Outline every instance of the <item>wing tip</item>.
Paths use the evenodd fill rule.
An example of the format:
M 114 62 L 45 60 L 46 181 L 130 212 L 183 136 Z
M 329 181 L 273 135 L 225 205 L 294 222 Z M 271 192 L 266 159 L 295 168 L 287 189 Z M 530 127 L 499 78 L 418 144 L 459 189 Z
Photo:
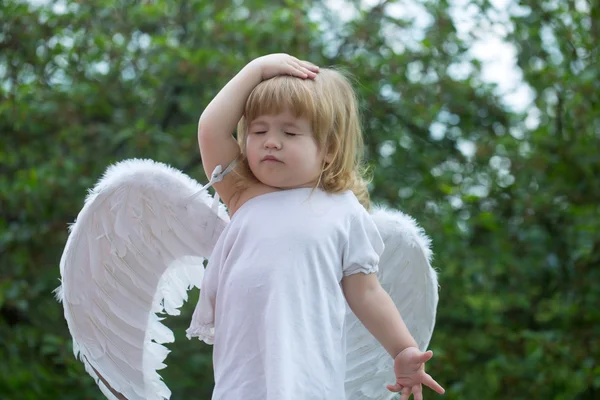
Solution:
M 415 218 L 401 211 L 382 205 L 374 205 L 372 213 L 373 220 L 376 220 L 378 226 L 382 232 L 382 235 L 390 235 L 392 231 L 402 233 L 404 239 L 412 245 L 421 249 L 427 260 L 430 265 L 433 260 L 432 241 L 430 237 L 418 223 Z
M 59 280 L 61 283 L 58 287 L 53 290 L 52 292 L 55 298 L 59 303 L 63 303 L 64 299 L 64 288 L 62 284 L 62 280 L 60 278 Z

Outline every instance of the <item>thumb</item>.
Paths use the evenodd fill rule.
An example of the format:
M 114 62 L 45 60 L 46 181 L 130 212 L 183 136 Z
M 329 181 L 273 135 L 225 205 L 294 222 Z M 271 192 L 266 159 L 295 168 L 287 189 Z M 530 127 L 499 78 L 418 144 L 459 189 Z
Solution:
M 433 353 L 430 349 L 429 351 L 422 353 L 419 358 L 419 361 L 424 363 L 432 358 L 433 354 Z

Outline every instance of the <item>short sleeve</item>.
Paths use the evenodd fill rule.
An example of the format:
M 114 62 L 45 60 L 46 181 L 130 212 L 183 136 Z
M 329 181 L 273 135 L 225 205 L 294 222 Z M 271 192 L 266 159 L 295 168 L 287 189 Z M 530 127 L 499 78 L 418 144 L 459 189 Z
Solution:
M 384 244 L 379 232 L 371 216 L 365 210 L 356 214 L 349 225 L 349 230 L 346 243 L 343 250 L 342 271 L 344 276 L 360 273 L 368 274 L 377 272 L 380 257 L 384 249 Z
M 186 331 L 186 336 L 190 339 L 196 337 L 208 344 L 214 344 L 214 331 L 215 309 L 215 304 L 218 281 L 218 264 L 211 267 L 210 262 L 204 273 L 202 282 L 199 299 L 193 314 L 190 326 Z

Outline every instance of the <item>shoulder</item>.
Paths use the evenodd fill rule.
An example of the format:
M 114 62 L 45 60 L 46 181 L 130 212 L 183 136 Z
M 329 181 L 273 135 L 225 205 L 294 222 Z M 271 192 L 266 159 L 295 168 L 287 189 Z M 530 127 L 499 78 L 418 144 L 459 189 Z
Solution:
M 370 214 L 360 202 L 352 191 L 349 190 L 344 192 L 334 195 L 336 204 L 349 220 L 352 220 L 358 218 L 370 218 Z
M 322 192 L 321 195 L 327 205 L 325 208 L 329 211 L 329 218 L 323 220 L 324 223 L 332 223 L 340 228 L 345 236 L 349 235 L 353 230 L 360 229 L 372 229 L 375 225 L 369 212 L 359 201 L 352 191 L 347 191 L 334 194 Z
M 361 230 L 371 231 L 375 234 L 378 230 L 377 225 L 370 211 L 363 206 L 353 192 L 348 191 L 341 194 L 345 208 L 344 212 L 347 223 L 347 226 L 350 231 Z

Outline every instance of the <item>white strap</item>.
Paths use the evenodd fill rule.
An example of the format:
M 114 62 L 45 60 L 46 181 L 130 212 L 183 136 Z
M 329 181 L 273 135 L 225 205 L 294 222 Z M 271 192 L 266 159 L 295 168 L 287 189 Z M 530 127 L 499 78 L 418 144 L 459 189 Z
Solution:
M 215 184 L 223 180 L 224 176 L 233 170 L 237 165 L 237 160 L 232 161 L 223 172 L 221 165 L 217 165 L 213 171 L 210 179 L 208 183 L 203 186 L 200 190 L 193 194 L 189 196 L 186 200 L 188 201 L 192 200 L 205 190 L 206 190 Z M 219 195 L 215 191 L 215 195 L 213 205 L 213 210 L 216 210 L 218 203 L 219 199 Z
M 186 200 L 188 203 L 210 187 L 216 183 L 222 181 L 225 175 L 232 171 L 237 165 L 237 160 L 232 161 L 223 172 L 221 165 L 217 165 L 213 171 L 210 178 L 209 182 L 205 185 L 197 192 L 189 196 Z M 216 220 L 218 217 L 218 207 L 220 198 L 217 192 L 215 190 L 214 201 L 213 199 L 212 209 L 215 215 L 214 219 L 208 222 L 207 230 L 212 237 L 216 224 Z

